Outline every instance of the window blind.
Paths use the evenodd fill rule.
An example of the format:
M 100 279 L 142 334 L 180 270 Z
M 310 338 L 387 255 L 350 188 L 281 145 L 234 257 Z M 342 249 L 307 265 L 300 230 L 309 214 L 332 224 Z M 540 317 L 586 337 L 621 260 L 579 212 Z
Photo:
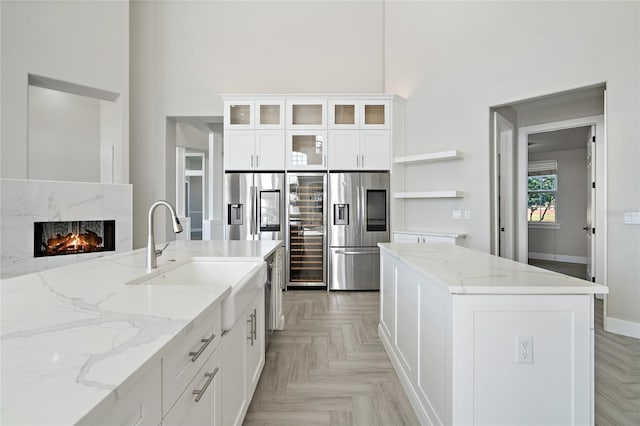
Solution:
M 557 160 L 542 160 L 540 161 L 534 161 L 528 163 L 528 176 L 537 176 L 544 175 L 557 174 Z

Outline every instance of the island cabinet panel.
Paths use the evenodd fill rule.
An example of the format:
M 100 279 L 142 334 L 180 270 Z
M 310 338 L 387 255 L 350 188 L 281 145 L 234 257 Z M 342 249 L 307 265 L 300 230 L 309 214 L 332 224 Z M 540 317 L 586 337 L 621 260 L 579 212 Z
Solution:
M 525 265 L 494 259 L 467 249 L 438 244 L 430 247 L 408 247 L 403 244 L 381 244 L 381 313 L 379 335 L 421 424 L 484 425 L 509 424 L 594 424 L 594 370 L 593 293 L 602 290 L 590 287 L 591 283 L 558 275 L 545 275 Z M 502 271 L 478 264 L 479 260 L 502 264 L 506 269 Z M 399 256 L 384 246 L 393 247 L 406 256 Z M 544 290 L 538 285 L 541 279 L 558 285 L 544 284 Z M 447 258 L 452 253 L 460 254 L 460 259 Z M 515 276 L 500 283 L 509 274 Z
M 477 295 L 454 297 L 454 369 L 453 386 L 456 390 L 454 406 L 460 408 L 455 411 L 454 424 L 521 424 L 525 421 L 530 424 L 592 424 L 593 366 L 591 357 L 593 345 L 591 295 Z M 530 362 L 518 362 L 518 341 L 520 337 L 531 338 Z
M 387 255 L 381 257 L 380 267 L 381 271 L 380 275 L 381 279 L 380 288 L 381 297 L 380 306 L 380 326 L 388 341 L 395 341 L 395 294 L 396 290 L 395 285 L 395 271 L 393 258 Z
M 264 289 L 261 289 L 239 318 L 233 327 L 223 336 L 223 363 L 224 367 L 223 384 L 224 391 L 222 399 L 223 407 L 222 424 L 226 426 L 241 425 L 245 416 L 264 366 L 265 348 L 265 336 Z
M 164 425 L 178 426 L 183 425 L 199 425 L 222 426 L 222 349 L 217 349 L 210 356 L 192 380 L 163 421 Z
M 403 308 L 396 310 L 395 346 L 400 360 L 407 373 L 412 377 L 414 373 L 418 371 L 418 358 L 419 342 L 418 338 L 419 328 L 419 313 L 420 277 L 410 269 L 406 268 L 399 268 L 396 272 L 397 276 L 396 289 L 396 306 Z
M 130 383 L 122 384 L 118 391 L 113 393 L 99 404 L 76 424 L 80 425 L 121 425 L 126 426 L 143 425 L 156 426 L 162 422 L 161 384 L 160 360 L 156 360 L 147 370 L 142 377 L 132 379 Z

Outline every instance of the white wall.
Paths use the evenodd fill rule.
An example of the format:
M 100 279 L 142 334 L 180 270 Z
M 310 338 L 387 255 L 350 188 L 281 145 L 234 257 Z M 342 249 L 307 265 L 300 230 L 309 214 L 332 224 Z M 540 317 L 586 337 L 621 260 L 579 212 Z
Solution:
M 2 177 L 27 178 L 28 160 L 27 136 L 28 122 L 28 75 L 33 74 L 117 93 L 118 97 L 111 107 L 109 113 L 103 116 L 113 118 L 107 132 L 116 144 L 116 175 L 113 180 L 118 183 L 128 183 L 129 145 L 129 1 L 93 1 L 0 1 L 1 61 L 1 133 L 0 144 Z
M 100 100 L 90 98 L 34 86 L 30 86 L 28 102 L 29 113 L 28 130 L 28 179 L 86 182 L 100 182 Z
M 528 154 L 529 161 L 548 160 L 557 160 L 558 184 L 556 210 L 556 223 L 560 225 L 560 229 L 546 229 L 530 227 L 528 231 L 529 254 L 536 253 L 584 258 L 586 262 L 588 238 L 582 227 L 586 225 L 586 213 L 588 184 L 587 173 L 586 148 Z
M 131 97 L 131 180 L 134 185 L 134 246 L 139 247 L 145 243 L 146 208 L 157 198 L 172 199 L 175 188 L 175 161 L 171 159 L 171 147 L 167 148 L 167 116 L 223 116 L 223 105 L 219 93 L 266 93 L 383 92 L 383 59 L 382 2 L 344 2 L 322 1 L 287 2 L 235 1 L 185 2 L 180 1 L 150 2 L 133 1 L 131 11 Z M 171 233 L 158 235 L 158 241 L 174 238 Z
M 468 232 L 468 246 L 488 252 L 490 246 L 489 159 L 489 107 L 599 83 L 607 82 L 608 192 L 608 282 L 611 292 L 608 298 L 608 316 L 640 324 L 640 226 L 623 224 L 623 211 L 638 211 L 640 204 L 640 143 L 640 77 L 639 2 L 388 2 L 385 6 L 385 63 L 386 91 L 408 96 L 406 154 L 457 148 L 465 152 L 463 161 L 413 168 L 407 172 L 407 190 L 460 189 L 466 192 L 465 199 L 450 201 L 418 201 L 407 204 L 406 225 L 415 228 L 454 228 Z M 450 219 L 453 208 L 472 210 L 471 221 L 455 222 Z

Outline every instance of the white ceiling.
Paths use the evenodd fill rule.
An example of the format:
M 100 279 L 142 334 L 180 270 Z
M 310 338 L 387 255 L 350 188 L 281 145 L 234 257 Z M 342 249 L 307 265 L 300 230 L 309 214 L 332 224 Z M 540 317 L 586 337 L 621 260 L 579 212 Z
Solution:
M 543 152 L 584 148 L 588 140 L 590 125 L 582 127 L 546 132 L 531 134 L 528 137 L 528 152 Z

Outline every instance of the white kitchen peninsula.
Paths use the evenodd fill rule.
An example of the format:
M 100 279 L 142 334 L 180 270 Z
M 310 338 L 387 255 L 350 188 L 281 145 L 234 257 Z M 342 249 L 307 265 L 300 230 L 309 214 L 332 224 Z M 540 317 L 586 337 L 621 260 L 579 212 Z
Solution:
M 183 422 L 221 424 L 222 388 L 222 350 L 226 339 L 221 335 L 225 326 L 225 299 L 251 298 L 247 310 L 264 299 L 263 287 L 267 276 L 264 260 L 279 248 L 281 241 L 179 241 L 171 243 L 158 260 L 158 269 L 146 274 L 145 249 L 115 255 L 2 281 L 1 353 L 2 357 L 0 423 L 5 424 L 179 424 Z M 221 261 L 225 273 L 212 274 L 213 285 L 188 279 L 183 282 L 162 282 L 174 271 L 193 262 Z M 261 370 L 264 360 L 264 345 L 260 333 L 265 317 L 254 314 L 253 340 L 260 339 L 262 355 L 256 368 Z M 237 312 L 235 326 L 245 328 L 245 312 Z M 236 289 L 251 287 L 251 291 L 235 295 Z M 245 348 L 237 347 L 238 357 L 244 357 Z M 154 279 L 146 284 L 141 277 Z
M 594 364 L 593 295 L 608 293 L 607 287 L 450 244 L 378 244 L 381 248 L 381 313 L 379 335 L 418 417 L 422 424 L 594 424 Z

